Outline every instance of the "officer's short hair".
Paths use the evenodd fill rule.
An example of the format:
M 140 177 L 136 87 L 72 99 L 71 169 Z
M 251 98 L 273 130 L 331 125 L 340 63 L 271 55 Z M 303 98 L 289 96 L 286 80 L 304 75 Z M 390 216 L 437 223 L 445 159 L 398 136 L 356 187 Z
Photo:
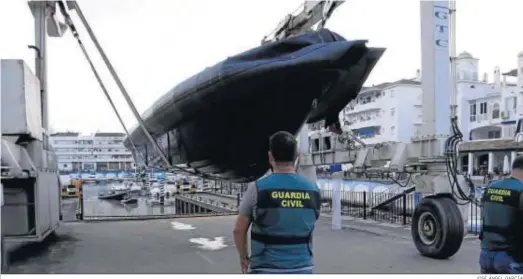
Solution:
M 280 162 L 292 162 L 296 159 L 297 153 L 297 142 L 295 138 L 290 132 L 280 131 L 273 134 L 270 138 L 269 143 L 269 147 L 273 157 L 275 161 Z
M 523 156 L 517 156 L 514 160 L 512 164 L 512 169 L 514 170 L 518 169 L 516 170 L 522 170 L 523 172 Z

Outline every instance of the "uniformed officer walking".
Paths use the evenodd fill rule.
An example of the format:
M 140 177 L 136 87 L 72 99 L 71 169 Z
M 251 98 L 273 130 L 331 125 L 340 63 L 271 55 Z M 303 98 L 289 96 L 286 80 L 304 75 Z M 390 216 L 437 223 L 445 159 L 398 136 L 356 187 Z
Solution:
M 320 194 L 317 185 L 296 173 L 297 143 L 293 135 L 286 132 L 276 132 L 270 139 L 269 162 L 273 170 L 271 174 L 260 179 L 249 186 L 239 207 L 239 213 L 234 230 L 234 239 L 240 258 L 242 273 L 313 273 L 312 235 L 316 221 L 319 216 L 320 204 Z M 249 257 L 247 246 L 247 233 L 251 223 L 251 256 Z
M 502 180 L 496 181 L 490 184 L 485 190 L 482 201 L 483 203 L 483 228 L 480 235 L 482 251 L 481 249 L 480 259 L 481 273 L 488 274 L 523 274 L 523 211 L 522 207 L 523 179 L 523 157 L 519 156 L 513 161 L 511 176 Z

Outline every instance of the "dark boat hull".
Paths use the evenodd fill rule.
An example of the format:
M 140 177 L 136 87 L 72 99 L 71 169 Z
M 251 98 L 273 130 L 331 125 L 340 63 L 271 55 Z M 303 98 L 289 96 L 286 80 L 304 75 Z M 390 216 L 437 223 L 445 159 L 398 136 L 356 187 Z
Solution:
M 135 198 L 131 198 L 129 199 L 125 199 L 121 200 L 121 203 L 124 204 L 135 204 L 139 201 Z
M 384 49 L 367 48 L 364 41 L 347 41 L 338 35 L 325 29 L 318 32 L 309 33 L 259 47 L 230 58 L 194 76 L 177 86 L 162 97 L 142 117 L 148 130 L 156 140 L 173 165 L 184 164 L 203 174 L 236 181 L 252 181 L 264 175 L 268 169 L 268 137 L 275 132 L 282 130 L 297 134 L 304 123 L 311 123 L 326 119 L 327 124 L 337 121 L 338 114 L 350 101 L 356 97 L 368 75 L 383 53 Z M 134 154 L 138 163 L 161 167 L 163 163 L 138 126 L 125 141 L 127 147 L 131 149 L 130 140 L 136 145 L 140 154 Z M 144 163 L 140 157 L 146 158 Z
M 99 199 L 112 200 L 116 200 L 120 201 L 124 199 L 125 195 L 127 195 L 126 191 L 121 193 L 107 194 L 102 194 L 98 196 Z

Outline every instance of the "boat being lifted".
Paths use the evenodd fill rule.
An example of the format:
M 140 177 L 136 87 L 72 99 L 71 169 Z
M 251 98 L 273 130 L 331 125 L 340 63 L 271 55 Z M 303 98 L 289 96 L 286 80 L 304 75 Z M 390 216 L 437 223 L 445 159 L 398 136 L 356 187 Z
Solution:
M 144 125 L 172 165 L 193 169 L 200 175 L 239 182 L 253 181 L 266 173 L 268 169 L 268 138 L 272 134 L 283 129 L 296 135 L 304 124 L 325 120 L 326 126 L 339 128 L 338 113 L 357 95 L 372 69 L 385 51 L 381 48 L 368 48 L 365 41 L 348 41 L 332 31 L 322 29 L 279 41 L 268 43 L 227 59 L 197 74 L 170 90 L 142 115 Z M 130 150 L 134 143 L 139 154 L 134 154 L 135 160 L 141 164 L 158 167 L 167 167 L 142 129 L 136 126 L 124 142 Z

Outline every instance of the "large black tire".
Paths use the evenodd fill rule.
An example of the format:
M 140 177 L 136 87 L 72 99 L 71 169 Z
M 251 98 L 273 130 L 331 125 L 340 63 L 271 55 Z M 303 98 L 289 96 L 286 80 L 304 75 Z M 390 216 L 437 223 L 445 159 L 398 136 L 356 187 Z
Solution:
M 446 259 L 452 256 L 459 250 L 464 238 L 464 225 L 461 213 L 455 201 L 448 197 L 442 196 L 434 196 L 432 197 L 424 198 L 416 208 L 412 218 L 412 227 L 411 232 L 414 243 L 419 252 L 424 256 L 437 259 Z

